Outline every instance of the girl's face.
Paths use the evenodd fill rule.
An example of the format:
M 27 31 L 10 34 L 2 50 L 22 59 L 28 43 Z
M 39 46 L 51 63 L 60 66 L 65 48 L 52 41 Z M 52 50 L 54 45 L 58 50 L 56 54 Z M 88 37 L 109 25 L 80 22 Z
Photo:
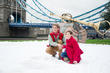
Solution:
M 73 36 L 69 33 L 71 32 L 66 32 L 65 37 L 66 39 L 70 39 L 70 37 Z
M 52 26 L 52 31 L 55 33 L 57 33 L 59 29 L 57 26 Z

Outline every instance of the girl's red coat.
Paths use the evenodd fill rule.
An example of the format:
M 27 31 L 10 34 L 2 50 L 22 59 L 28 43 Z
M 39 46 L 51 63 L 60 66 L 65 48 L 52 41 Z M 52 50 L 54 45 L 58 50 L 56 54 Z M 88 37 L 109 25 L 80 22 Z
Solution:
M 76 40 L 72 37 L 70 39 L 66 40 L 66 45 L 65 45 L 62 47 L 67 49 L 66 50 L 68 57 L 70 60 L 70 62 L 77 61 L 79 63 L 81 59 L 80 55 L 84 53 L 83 52 L 80 48 Z

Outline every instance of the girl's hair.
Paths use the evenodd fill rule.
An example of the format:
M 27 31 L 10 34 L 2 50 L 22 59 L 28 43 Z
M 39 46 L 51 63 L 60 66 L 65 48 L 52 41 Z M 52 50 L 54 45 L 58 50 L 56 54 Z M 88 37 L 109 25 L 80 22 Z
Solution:
M 73 32 L 69 30 L 70 31 L 66 31 L 66 33 L 69 32 L 72 36 Z
M 53 24 L 52 26 L 57 26 L 55 27 L 59 28 L 61 27 L 57 24 Z

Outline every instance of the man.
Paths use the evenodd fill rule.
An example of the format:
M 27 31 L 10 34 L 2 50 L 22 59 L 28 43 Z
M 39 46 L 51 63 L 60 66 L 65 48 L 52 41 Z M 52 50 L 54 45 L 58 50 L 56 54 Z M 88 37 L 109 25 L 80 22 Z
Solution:
M 56 53 L 58 50 L 59 54 L 58 52 L 59 58 L 60 59 L 61 59 L 61 55 L 60 57 L 62 50 L 62 45 L 67 43 L 65 43 L 65 39 L 63 33 L 60 33 L 60 26 L 57 24 L 53 24 L 52 27 L 52 31 L 49 35 L 48 37 L 49 43 L 49 45 L 47 49 L 46 48 L 46 52 L 54 57 L 56 57 L 54 56 L 58 53 Z

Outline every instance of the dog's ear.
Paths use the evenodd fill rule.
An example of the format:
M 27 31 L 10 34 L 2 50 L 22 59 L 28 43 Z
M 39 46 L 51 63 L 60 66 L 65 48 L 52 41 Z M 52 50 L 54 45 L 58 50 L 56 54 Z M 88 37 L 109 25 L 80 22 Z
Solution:
M 63 41 L 62 40 L 58 40 L 58 44 L 63 44 Z

